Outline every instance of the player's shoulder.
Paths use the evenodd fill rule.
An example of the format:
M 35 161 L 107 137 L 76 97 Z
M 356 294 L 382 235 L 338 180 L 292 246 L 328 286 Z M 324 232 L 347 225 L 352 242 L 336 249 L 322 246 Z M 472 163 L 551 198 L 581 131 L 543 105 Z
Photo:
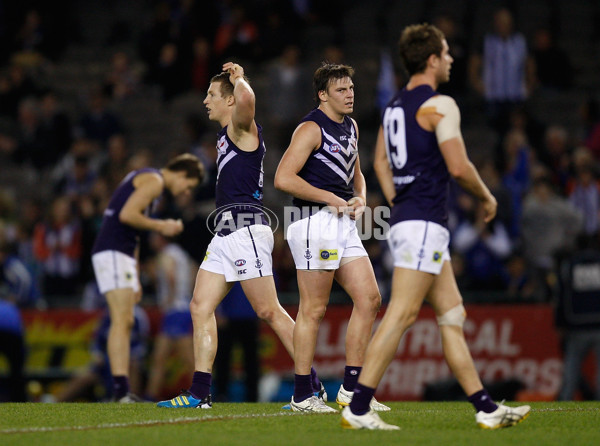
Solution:
M 460 113 L 459 108 L 455 100 L 451 96 L 440 94 L 438 94 L 433 96 L 423 103 L 421 107 L 434 107 L 437 113 L 442 115 L 446 115 L 450 113 Z
M 133 180 L 135 188 L 139 188 L 142 187 L 150 189 L 162 189 L 164 186 L 164 179 L 162 175 L 156 170 L 146 170 L 138 173 Z

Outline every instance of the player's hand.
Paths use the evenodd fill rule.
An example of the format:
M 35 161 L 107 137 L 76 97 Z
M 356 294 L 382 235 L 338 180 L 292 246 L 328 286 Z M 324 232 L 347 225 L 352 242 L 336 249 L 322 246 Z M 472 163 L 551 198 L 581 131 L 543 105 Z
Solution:
M 352 220 L 358 220 L 363 214 L 365 210 L 366 204 L 365 200 L 361 197 L 353 197 L 347 202 L 348 208 L 348 214 Z
M 344 200 L 331 192 L 331 197 L 329 201 L 325 203 L 330 212 L 335 213 L 339 218 L 343 214 L 348 212 L 349 208 L 348 203 Z
M 497 209 L 497 202 L 494 196 L 490 194 L 487 198 L 482 201 L 483 208 L 484 212 L 484 222 L 488 223 L 493 220 L 496 215 Z
M 228 72 L 230 76 L 230 80 L 233 85 L 235 86 L 235 80 L 239 78 L 243 78 L 244 76 L 244 70 L 242 66 L 238 64 L 232 62 L 228 62 L 223 65 L 223 71 Z
M 161 226 L 160 233 L 167 237 L 171 237 L 177 235 L 183 231 L 183 222 L 179 219 L 176 220 L 172 219 L 165 219 Z

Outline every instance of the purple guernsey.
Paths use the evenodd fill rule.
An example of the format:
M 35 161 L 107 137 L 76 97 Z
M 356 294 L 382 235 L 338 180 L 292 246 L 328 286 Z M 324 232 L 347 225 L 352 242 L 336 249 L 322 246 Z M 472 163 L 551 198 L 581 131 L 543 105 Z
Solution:
M 321 128 L 321 144 L 318 149 L 312 152 L 298 175 L 314 187 L 332 192 L 339 197 L 347 201 L 354 196 L 354 167 L 358 155 L 357 140 L 357 133 L 353 122 L 350 117 L 346 116 L 341 124 L 331 120 L 321 109 L 316 108 L 303 118 L 302 122 L 313 121 Z M 293 202 L 296 207 L 324 207 L 324 203 L 314 203 L 294 197 Z
M 217 216 L 215 229 L 218 234 L 224 236 L 238 229 L 255 224 L 266 224 L 263 208 L 263 161 L 266 149 L 262 135 L 262 127 L 257 123 L 259 143 L 257 149 L 251 152 L 247 152 L 238 148 L 227 135 L 227 125 L 218 134 L 217 149 L 218 153 L 217 164 L 218 171 L 216 189 L 216 200 Z
M 136 176 L 143 173 L 156 173 L 160 175 L 160 170 L 152 168 L 144 168 L 130 172 L 121 182 L 113 194 L 107 208 L 104 212 L 101 228 L 97 236 L 92 250 L 92 254 L 103 251 L 110 250 L 114 250 L 119 251 L 129 256 L 134 257 L 134 253 L 137 245 L 140 231 L 128 225 L 121 223 L 119 219 L 119 215 L 123 207 L 135 189 L 133 181 Z M 156 200 L 144 211 L 148 214 L 156 204 L 158 200 Z
M 449 174 L 438 144 L 435 133 L 424 130 L 416 121 L 416 114 L 420 106 L 427 100 L 437 94 L 430 86 L 424 85 L 411 90 L 403 89 L 395 95 L 386 108 L 383 115 L 383 126 L 386 137 L 386 152 L 392 169 L 396 195 L 393 201 L 394 205 L 391 213 L 390 224 L 408 220 L 424 220 L 434 222 L 447 227 L 447 202 L 449 183 Z

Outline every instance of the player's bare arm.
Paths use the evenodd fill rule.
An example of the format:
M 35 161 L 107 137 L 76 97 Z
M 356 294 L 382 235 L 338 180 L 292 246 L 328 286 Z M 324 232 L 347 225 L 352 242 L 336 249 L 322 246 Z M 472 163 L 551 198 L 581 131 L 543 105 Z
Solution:
M 354 168 L 355 169 L 354 178 L 354 196 L 347 202 L 348 208 L 348 214 L 352 220 L 356 220 L 360 218 L 364 212 L 366 205 L 366 182 L 361 170 L 359 155 L 357 157 Z
M 123 223 L 140 230 L 150 230 L 159 232 L 166 236 L 173 236 L 179 234 L 183 229 L 183 223 L 179 220 L 167 219 L 163 220 L 150 218 L 144 215 L 144 210 L 148 208 L 154 199 L 158 198 L 162 193 L 164 188 L 164 182 L 160 175 L 153 173 L 144 173 L 137 176 L 134 180 L 135 191 L 131 195 L 123 207 L 119 215 L 119 220 Z
M 229 136 L 236 145 L 241 149 L 245 151 L 254 151 L 258 145 L 258 132 L 256 124 L 254 120 L 255 116 L 255 94 L 248 82 L 245 80 L 243 67 L 238 64 L 228 62 L 223 65 L 223 71 L 230 73 L 230 80 L 234 87 L 233 95 L 235 102 L 232 113 L 231 120 L 231 124 L 228 129 Z
M 314 202 L 321 203 L 334 207 L 341 211 L 346 208 L 347 204 L 345 200 L 328 191 L 314 187 L 299 176 L 298 174 L 313 151 L 319 147 L 321 143 L 321 134 L 319 126 L 310 120 L 299 125 L 293 134 L 290 145 L 282 157 L 275 175 L 275 187 L 280 190 L 301 199 Z
M 395 196 L 395 188 L 393 180 L 393 174 L 387 155 L 385 144 L 385 138 L 383 130 L 383 126 L 380 126 L 376 142 L 373 166 L 381 188 L 387 201 L 390 206 L 394 206 L 392 201 Z
M 447 96 L 439 95 L 424 103 L 421 108 L 425 110 L 423 120 L 418 123 L 424 122 L 425 126 L 429 126 L 435 131 L 439 146 L 450 174 L 462 188 L 469 192 L 482 201 L 485 212 L 485 222 L 491 221 L 496 215 L 497 201 L 480 177 L 476 169 L 468 157 L 460 129 L 460 112 L 454 100 Z M 432 107 L 436 108 L 430 113 L 426 112 Z

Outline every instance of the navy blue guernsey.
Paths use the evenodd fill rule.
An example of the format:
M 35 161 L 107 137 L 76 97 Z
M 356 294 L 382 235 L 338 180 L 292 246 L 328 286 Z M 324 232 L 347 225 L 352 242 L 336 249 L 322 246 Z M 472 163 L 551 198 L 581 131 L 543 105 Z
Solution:
M 122 181 L 114 192 L 108 205 L 104 213 L 101 227 L 97 236 L 92 250 L 92 254 L 103 251 L 110 250 L 114 250 L 119 251 L 133 258 L 137 246 L 139 235 L 141 231 L 131 226 L 120 222 L 119 215 L 123 207 L 135 189 L 133 182 L 135 177 L 143 173 L 156 173 L 162 176 L 159 170 L 154 168 L 144 168 L 130 172 Z M 152 209 L 157 204 L 158 198 L 144 211 L 148 216 Z
M 343 122 L 339 123 L 332 120 L 322 111 L 316 108 L 304 117 L 301 122 L 314 121 L 321 129 L 321 144 L 318 149 L 313 151 L 298 175 L 314 187 L 328 191 L 347 201 L 354 196 L 354 167 L 358 154 L 356 130 L 351 117 L 345 116 Z M 298 207 L 311 207 L 322 208 L 326 204 L 307 201 L 294 197 L 293 204 Z
M 431 221 L 447 227 L 447 204 L 449 185 L 449 173 L 438 145 L 435 132 L 425 131 L 416 120 L 417 111 L 424 102 L 438 94 L 428 84 L 409 90 L 404 88 L 394 96 L 385 109 L 382 122 L 385 136 L 386 151 L 393 173 L 393 179 L 396 193 L 391 213 L 390 224 L 411 220 L 420 220 Z
M 262 127 L 257 124 L 259 143 L 257 149 L 251 152 L 243 151 L 236 146 L 227 135 L 227 125 L 218 133 L 217 152 L 218 150 L 217 166 L 218 170 L 216 188 L 216 209 L 215 230 L 218 235 L 225 236 L 238 229 L 255 224 L 267 224 L 263 207 L 263 162 L 266 150 L 262 134 Z

